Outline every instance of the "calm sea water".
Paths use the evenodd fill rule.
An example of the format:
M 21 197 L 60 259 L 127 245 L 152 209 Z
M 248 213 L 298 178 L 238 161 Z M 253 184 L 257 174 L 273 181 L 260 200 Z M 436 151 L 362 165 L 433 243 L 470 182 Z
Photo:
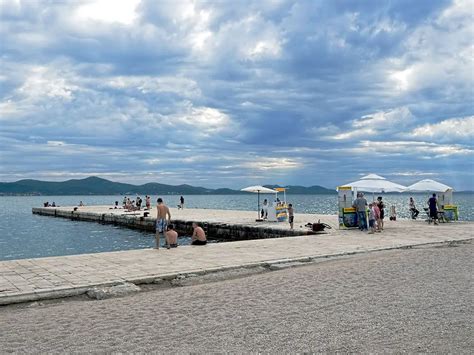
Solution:
M 32 207 L 41 207 L 44 201 L 54 202 L 58 205 L 65 206 L 77 205 L 81 200 L 87 205 L 96 205 L 113 204 L 116 200 L 121 201 L 123 196 L 33 196 L 19 197 L 12 197 L 0 197 L 0 260 L 5 260 L 111 251 L 149 248 L 154 246 L 154 238 L 153 234 L 110 225 L 33 215 L 31 211 Z M 237 210 L 256 210 L 257 196 L 253 194 L 246 195 L 228 195 L 205 196 L 199 195 L 185 196 L 186 208 L 232 209 Z M 337 214 L 337 195 L 289 195 L 287 199 L 289 203 L 293 203 L 296 213 Z M 454 201 L 459 207 L 461 220 L 474 220 L 474 195 L 470 194 L 454 193 Z M 409 195 L 401 194 L 383 194 L 387 206 L 395 205 L 400 218 L 409 218 L 408 203 Z M 422 202 L 427 200 L 429 194 L 415 194 L 414 197 L 418 207 L 421 211 Z M 164 200 L 170 207 L 178 204 L 179 196 L 165 196 Z M 181 237 L 179 244 L 189 244 L 190 237 Z M 157 196 L 152 196 L 152 201 L 156 201 Z

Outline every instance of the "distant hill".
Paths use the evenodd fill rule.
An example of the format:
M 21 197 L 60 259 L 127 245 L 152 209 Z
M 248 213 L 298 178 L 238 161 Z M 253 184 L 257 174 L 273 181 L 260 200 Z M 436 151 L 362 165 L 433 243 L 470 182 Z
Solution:
M 292 185 L 288 186 L 270 185 L 266 185 L 264 186 L 273 189 L 283 187 L 287 188 L 286 189 L 286 194 L 336 194 L 336 190 L 334 189 L 328 189 L 321 186 L 316 185 L 308 187 L 300 186 L 294 186 Z
M 121 195 L 143 194 L 164 195 L 174 194 L 191 195 L 216 194 L 224 195 L 231 194 L 246 194 L 246 192 L 226 188 L 212 189 L 197 187 L 185 184 L 175 186 L 157 183 L 149 183 L 141 185 L 137 185 L 115 182 L 96 177 L 89 177 L 84 179 L 74 179 L 61 182 L 41 181 L 28 179 L 14 182 L 0 183 L 0 195 Z M 288 194 L 314 194 L 335 193 L 335 191 L 319 186 L 304 187 L 300 186 L 289 186 Z M 268 185 L 268 187 L 280 187 L 277 185 Z

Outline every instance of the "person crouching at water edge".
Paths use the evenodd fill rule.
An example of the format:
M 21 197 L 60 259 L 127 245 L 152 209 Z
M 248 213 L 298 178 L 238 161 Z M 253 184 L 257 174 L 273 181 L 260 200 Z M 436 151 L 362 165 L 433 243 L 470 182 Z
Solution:
M 171 219 L 171 215 L 168 207 L 164 204 L 162 199 L 158 197 L 157 202 L 157 208 L 156 231 L 156 249 L 159 249 L 160 245 L 160 240 L 161 234 L 164 234 L 167 230 L 167 226 L 169 223 Z M 166 242 L 166 236 L 165 238 L 165 244 Z
M 167 228 L 167 230 L 165 234 L 165 240 L 167 249 L 174 248 L 176 248 L 178 245 L 177 241 L 178 239 L 178 233 L 174 230 L 174 226 L 173 224 L 169 224 Z
M 207 243 L 207 241 L 205 233 L 202 227 L 201 227 L 195 222 L 194 221 L 192 225 L 193 227 L 192 241 L 191 245 L 206 245 Z

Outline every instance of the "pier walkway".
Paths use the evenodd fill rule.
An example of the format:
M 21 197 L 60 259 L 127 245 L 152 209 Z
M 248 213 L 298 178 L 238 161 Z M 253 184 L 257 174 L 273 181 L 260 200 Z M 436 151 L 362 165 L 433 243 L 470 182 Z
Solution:
M 473 222 L 460 222 L 437 225 L 429 225 L 422 221 L 399 220 L 395 222 L 386 221 L 383 233 L 369 234 L 354 230 L 344 230 L 332 229 L 326 234 L 311 235 L 229 242 L 225 243 L 211 243 L 205 246 L 181 246 L 175 249 L 150 249 L 16 260 L 0 262 L 0 305 L 30 301 L 65 297 L 84 294 L 92 287 L 111 285 L 128 282 L 137 284 L 159 282 L 170 280 L 192 274 L 204 274 L 238 268 L 266 267 L 298 262 L 307 262 L 320 258 L 414 246 L 419 245 L 473 239 Z M 295 225 L 300 229 L 300 224 L 321 219 L 334 225 L 338 219 L 334 216 L 298 215 Z M 190 213 L 213 215 L 209 211 L 198 210 Z M 279 224 L 277 228 L 288 228 L 288 224 Z

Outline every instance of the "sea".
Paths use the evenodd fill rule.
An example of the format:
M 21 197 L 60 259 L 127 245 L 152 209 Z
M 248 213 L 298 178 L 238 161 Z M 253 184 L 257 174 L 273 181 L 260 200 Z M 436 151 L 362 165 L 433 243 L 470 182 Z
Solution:
M 123 196 L 89 196 L 0 196 L 0 260 L 8 260 L 102 252 L 149 248 L 154 246 L 154 234 L 117 226 L 36 215 L 32 214 L 32 207 L 42 207 L 45 201 L 61 206 L 77 206 L 81 200 L 86 205 L 113 205 L 115 201 L 123 201 Z M 251 193 L 243 195 L 193 195 L 185 196 L 185 208 L 241 210 L 257 210 L 257 195 Z M 287 195 L 287 202 L 293 204 L 297 218 L 297 213 L 337 214 L 337 194 L 332 195 Z M 384 193 L 383 198 L 387 206 L 395 205 L 398 218 L 409 218 L 408 199 L 413 196 L 420 211 L 429 197 L 429 194 L 392 194 Z M 464 193 L 454 193 L 454 203 L 459 206 L 459 220 L 474 221 L 474 194 Z M 179 203 L 179 195 L 162 196 L 167 205 L 174 207 Z M 190 243 L 190 236 L 182 236 L 178 243 L 184 245 Z M 152 196 L 152 201 L 156 201 L 157 196 Z M 368 201 L 373 195 L 368 195 Z

